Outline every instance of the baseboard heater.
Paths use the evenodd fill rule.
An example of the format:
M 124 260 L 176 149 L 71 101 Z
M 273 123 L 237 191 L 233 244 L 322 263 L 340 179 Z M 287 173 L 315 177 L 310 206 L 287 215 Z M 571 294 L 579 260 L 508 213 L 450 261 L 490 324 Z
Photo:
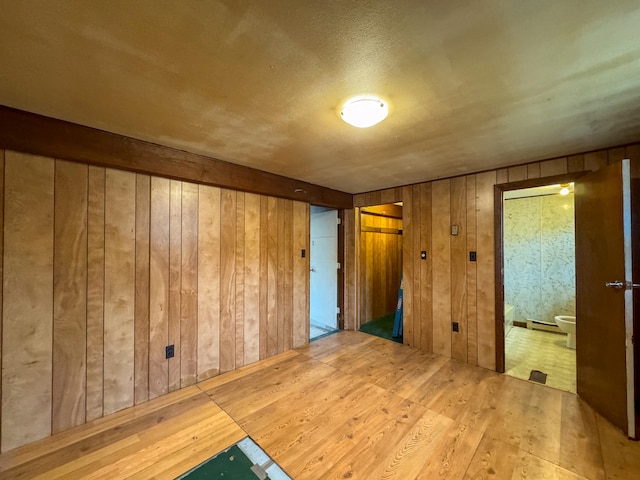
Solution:
M 561 331 L 557 324 L 540 320 L 532 319 L 527 319 L 526 325 L 528 329 L 536 330 L 540 330 L 558 333 L 562 332 Z

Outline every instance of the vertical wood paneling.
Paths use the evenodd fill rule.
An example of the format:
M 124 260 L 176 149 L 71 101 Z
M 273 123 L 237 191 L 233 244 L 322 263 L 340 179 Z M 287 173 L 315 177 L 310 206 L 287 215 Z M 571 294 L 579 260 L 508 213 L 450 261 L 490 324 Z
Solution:
M 135 270 L 135 209 L 136 187 L 135 174 L 116 170 L 107 169 L 105 191 L 105 295 L 104 316 L 104 411 L 105 415 L 133 405 L 134 401 L 134 358 Z
M 497 183 L 500 184 L 508 183 L 510 181 L 509 178 L 509 172 L 507 168 L 502 168 L 504 169 L 499 169 L 496 171 L 497 179 Z
M 355 260 L 360 256 L 360 238 L 359 227 L 360 213 L 358 208 L 344 210 L 344 218 L 343 222 L 344 234 L 344 255 L 346 260 L 344 267 L 344 308 L 345 310 L 343 316 L 345 330 L 358 329 L 360 325 L 359 318 L 359 292 L 361 288 L 359 277 L 360 262 Z
M 248 364 L 258 361 L 260 357 L 260 265 L 261 241 L 260 229 L 261 221 L 260 217 L 261 207 L 261 201 L 260 196 L 246 192 L 245 198 L 244 233 L 244 315 L 243 350 L 244 354 L 243 363 Z
M 574 155 L 568 157 L 567 161 L 568 167 L 568 172 L 579 172 L 585 170 L 584 163 L 584 154 L 580 154 Z
M 5 154 L 5 176 L 3 310 L 2 409 L 1 447 L 3 451 L 46 437 L 51 431 L 53 289 L 54 181 L 54 163 L 50 159 L 8 151 Z
M 268 237 L 267 266 L 267 303 L 266 346 L 266 356 L 269 357 L 278 353 L 278 317 L 277 304 L 278 244 L 278 203 L 276 198 L 268 197 L 267 208 L 267 233 Z
M 150 244 L 150 303 L 149 312 L 150 318 L 149 337 L 149 399 L 155 398 L 168 392 L 168 362 L 165 358 L 165 348 L 168 344 L 169 298 L 169 236 L 170 214 L 170 180 L 152 177 L 151 182 Z
M 467 211 L 466 207 L 467 193 L 466 177 L 458 177 L 451 180 L 451 225 L 458 225 L 458 236 L 451 236 L 450 246 L 451 250 L 451 316 L 452 322 L 457 322 L 459 326 L 459 332 L 451 332 L 451 357 L 462 362 L 467 362 L 467 344 L 468 332 L 467 309 Z
M 540 162 L 540 176 L 543 177 L 564 174 L 568 172 L 567 161 L 567 157 L 562 157 L 564 158 L 559 158 Z
M 4 239 L 4 185 L 5 151 L 0 148 L 0 440 L 2 437 L 2 401 L 2 379 L 1 375 L 2 369 L 2 331 L 3 291 L 2 279 L 3 277 Z M 0 453 L 1 451 L 1 443 L 0 445 Z
M 52 432 L 56 433 L 81 424 L 85 422 L 86 414 L 85 401 L 86 387 L 87 265 L 87 198 L 88 166 L 59 160 L 55 162 L 54 237 L 54 284 L 53 297 L 54 301 L 53 324 L 53 371 L 52 394 L 53 401 Z
M 106 172 L 104 168 L 89 166 L 88 173 L 87 252 L 87 324 L 86 331 L 87 335 L 86 344 L 87 356 L 86 389 L 86 421 L 94 420 L 103 416 L 103 409 L 104 313 L 104 264 L 105 180 Z
M 450 184 L 450 180 L 440 180 L 432 183 L 432 242 L 433 256 L 432 260 L 433 276 L 433 351 L 438 354 L 451 356 L 451 285 L 450 262 Z
M 421 249 L 427 250 L 427 260 L 420 262 L 420 289 L 421 315 L 420 321 L 422 325 L 421 330 L 422 334 L 421 345 L 422 350 L 429 352 L 433 352 L 433 315 L 432 282 L 432 265 L 434 253 L 432 247 L 432 187 L 431 183 L 426 183 L 421 185 L 420 192 L 420 202 L 422 214 L 420 220 L 421 237 L 420 241 Z
M 494 370 L 496 366 L 495 357 L 495 261 L 494 238 L 494 186 L 496 179 L 495 172 L 487 172 L 476 175 L 477 247 L 477 275 L 478 279 L 477 294 L 478 365 L 490 369 Z
M 220 252 L 221 261 L 220 266 L 220 373 L 233 370 L 235 365 L 235 296 L 236 232 L 236 191 L 221 189 L 221 206 L 220 213 L 221 217 Z
M 269 219 L 269 197 L 263 196 L 260 199 L 260 298 L 259 304 L 260 338 L 259 342 L 260 360 L 268 357 L 268 338 L 269 296 Z
M 293 325 L 293 349 L 308 343 L 309 339 L 309 276 L 310 272 L 309 255 L 309 234 L 310 210 L 308 204 L 300 202 L 293 202 L 293 283 L 292 287 L 293 293 L 293 317 L 292 321 Z M 306 253 L 303 259 L 302 255 L 303 248 Z
M 421 278 L 422 263 L 425 262 L 421 259 L 420 252 L 426 250 L 422 243 L 422 221 L 424 214 L 424 208 L 421 203 L 420 184 L 412 185 L 412 216 L 414 221 L 412 231 L 408 232 L 412 237 L 414 254 L 413 259 L 414 264 L 413 271 L 413 276 L 416 281 L 420 282 Z M 411 345 L 417 348 L 422 348 L 422 332 L 424 313 L 424 309 L 421 300 L 421 288 L 412 288 L 413 302 L 413 310 L 412 335 L 413 339 Z
M 467 325 L 467 362 L 477 366 L 477 262 L 467 261 Z M 467 179 L 467 252 L 477 251 L 476 196 L 476 175 L 469 175 Z
M 412 187 L 403 187 L 403 279 L 402 283 L 403 289 L 403 344 L 413 346 L 413 323 L 420 320 L 414 318 L 414 299 L 413 294 L 414 288 L 420 288 L 414 273 L 414 269 L 415 255 L 420 256 L 420 251 L 414 245 L 412 232 L 416 225 L 419 225 L 419 219 L 414 218 L 414 211 Z
M 527 178 L 527 165 L 518 165 L 520 166 L 508 167 L 508 182 L 514 182 L 524 180 Z
M 136 240 L 135 287 L 135 387 L 135 404 L 139 404 L 148 400 L 149 396 L 149 245 L 150 223 L 150 177 L 146 175 L 136 174 L 136 225 L 135 236 Z
M 180 386 L 183 387 L 194 384 L 197 380 L 198 336 L 198 185 L 184 182 L 182 188 L 182 221 L 181 232 L 182 236 L 181 245 L 182 250 L 181 261 L 181 303 L 180 326 Z
M 181 338 L 180 339 L 181 299 L 182 233 L 182 182 L 171 179 L 170 183 L 169 258 L 169 308 L 168 331 L 168 344 L 174 346 L 174 357 L 168 360 L 169 381 L 168 390 L 174 391 L 180 388 Z
M 284 317 L 284 340 L 282 352 L 291 349 L 293 345 L 293 200 L 284 200 L 284 243 L 279 245 L 283 248 L 285 253 L 284 260 L 284 277 L 283 281 L 284 285 L 283 305 Z
M 244 286 L 245 252 L 245 194 L 238 191 L 236 205 L 236 246 L 235 285 L 235 339 L 236 343 L 235 348 L 235 369 L 244 365 L 244 295 L 245 297 Z
M 276 243 L 277 247 L 276 258 L 276 297 L 277 311 L 276 315 L 277 321 L 277 353 L 284 351 L 285 339 L 286 332 L 285 325 L 286 312 L 284 307 L 285 299 L 284 285 L 285 273 L 286 242 L 285 219 L 286 214 L 285 207 L 286 200 L 282 199 L 277 199 L 277 232 Z
M 607 152 L 608 159 L 607 162 L 609 164 L 615 163 L 625 158 L 625 147 L 615 147 L 613 148 L 609 148 Z
M 540 164 L 538 163 L 532 163 L 534 164 L 529 164 L 525 167 L 527 167 L 527 179 L 532 179 L 539 178 L 541 174 L 540 171 Z
M 219 374 L 220 358 L 220 343 L 219 339 L 220 331 L 220 285 L 219 281 L 220 263 L 220 189 L 216 187 L 204 186 L 199 186 L 198 215 L 198 252 L 197 256 L 198 294 L 198 310 L 197 317 L 198 339 L 197 358 L 198 380 L 201 381 Z
M 591 152 L 584 154 L 584 164 L 585 170 L 593 171 L 598 170 L 603 167 L 607 165 L 608 156 L 606 150 L 598 150 L 600 151 Z

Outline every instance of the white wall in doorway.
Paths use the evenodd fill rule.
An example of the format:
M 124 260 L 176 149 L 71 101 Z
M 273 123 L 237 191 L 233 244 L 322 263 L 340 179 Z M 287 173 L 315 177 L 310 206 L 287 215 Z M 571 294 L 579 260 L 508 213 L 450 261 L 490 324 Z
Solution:
M 311 206 L 310 223 L 310 318 L 311 324 L 322 327 L 337 328 L 337 218 L 337 211 L 319 207 Z

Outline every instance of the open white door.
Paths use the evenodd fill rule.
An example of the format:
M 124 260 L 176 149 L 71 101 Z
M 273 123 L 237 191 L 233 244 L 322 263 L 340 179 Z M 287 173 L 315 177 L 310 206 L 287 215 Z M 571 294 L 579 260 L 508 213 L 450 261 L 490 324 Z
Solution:
M 337 233 L 337 210 L 317 209 L 322 211 L 314 213 L 315 208 L 312 207 L 310 222 L 310 316 L 311 324 L 324 329 L 332 330 L 337 328 L 337 270 L 338 266 L 337 259 L 338 250 Z

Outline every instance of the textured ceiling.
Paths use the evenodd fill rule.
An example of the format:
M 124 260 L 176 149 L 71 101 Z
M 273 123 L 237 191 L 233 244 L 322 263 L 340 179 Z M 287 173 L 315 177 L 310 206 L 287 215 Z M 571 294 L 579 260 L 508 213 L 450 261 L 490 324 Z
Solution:
M 347 192 L 355 193 L 557 156 L 640 140 L 640 2 L 633 0 L 444 1 L 440 0 L 302 1 L 125 0 L 28 1 L 0 0 L 0 104 L 38 113 L 292 177 Z M 390 116 L 382 123 L 364 131 L 347 125 L 339 117 L 339 107 L 350 96 L 369 92 L 378 94 L 390 103 Z

